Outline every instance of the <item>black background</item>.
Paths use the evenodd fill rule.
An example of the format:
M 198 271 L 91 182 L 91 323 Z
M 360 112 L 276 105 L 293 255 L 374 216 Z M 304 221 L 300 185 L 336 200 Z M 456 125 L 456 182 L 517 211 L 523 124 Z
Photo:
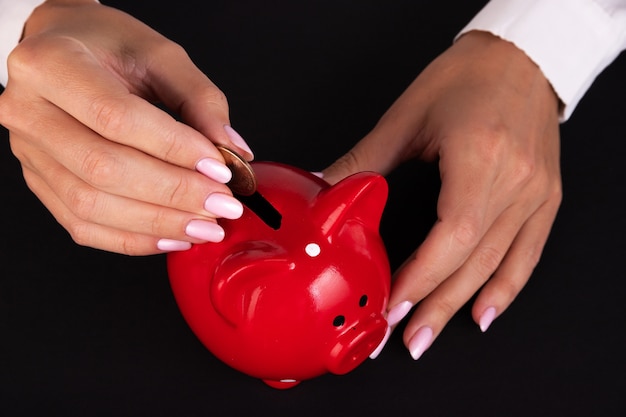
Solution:
M 248 415 L 349 416 L 407 415 L 428 416 L 625 416 L 626 283 L 623 265 L 626 230 L 624 211 L 626 107 L 620 99 L 626 92 L 626 58 L 623 54 L 598 78 L 569 121 L 562 125 L 564 200 L 540 264 L 514 304 L 483 335 L 470 317 L 469 307 L 462 308 L 419 361 L 413 361 L 402 344 L 399 327 L 380 356 L 344 376 L 325 375 L 288 390 L 275 390 L 220 363 L 200 344 L 182 319 L 169 287 L 164 256 L 128 257 L 77 246 L 23 183 L 18 162 L 10 153 L 7 130 L 1 129 L 2 204 L 0 258 L 0 416 L 223 416 Z M 485 1 L 442 2 L 428 1 L 218 1 L 204 2 L 104 1 L 136 16 L 186 48 L 193 60 L 228 95 L 232 124 L 255 150 L 257 160 L 276 160 L 316 171 L 324 168 L 364 135 L 406 86 L 436 56 L 449 46 L 453 37 L 482 6 Z M 439 183 L 436 166 L 410 162 L 388 176 L 390 196 L 380 229 L 395 268 L 421 241 L 432 223 Z

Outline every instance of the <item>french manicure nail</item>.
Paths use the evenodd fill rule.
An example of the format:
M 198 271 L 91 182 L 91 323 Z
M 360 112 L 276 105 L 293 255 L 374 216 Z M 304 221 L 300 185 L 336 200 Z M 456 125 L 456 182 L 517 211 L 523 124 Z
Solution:
M 433 332 L 431 328 L 427 326 L 424 326 L 419 329 L 410 340 L 408 347 L 411 355 L 414 360 L 418 360 L 429 346 L 432 340 Z
M 479 322 L 479 326 L 482 332 L 486 332 L 487 328 L 488 329 L 495 318 L 496 314 L 496 310 L 495 307 L 489 307 L 484 311 L 480 317 Z
M 190 249 L 192 245 L 190 242 L 181 241 L 162 238 L 157 243 L 157 247 L 159 250 L 171 252 L 169 251 L 184 251 Z
M 406 316 L 413 306 L 412 302 L 405 301 L 398 304 L 391 309 L 388 314 L 387 319 L 388 325 L 391 327 L 395 326 L 398 323 Z
M 391 334 L 391 328 L 387 326 L 386 332 L 383 339 L 382 340 L 375 350 L 371 353 L 369 357 L 372 359 L 376 359 L 379 355 L 383 349 L 387 342 Z
M 226 194 L 218 193 L 212 193 L 205 201 L 204 208 L 209 212 L 219 217 L 230 219 L 238 219 L 243 213 L 243 204 L 235 198 Z
M 225 235 L 224 229 L 222 227 L 215 223 L 203 220 L 191 220 L 186 227 L 185 232 L 188 236 L 207 241 L 212 242 L 220 242 L 224 239 Z
M 229 182 L 232 177 L 232 173 L 228 167 L 217 160 L 210 158 L 204 158 L 199 161 L 196 166 L 196 170 L 209 178 L 214 180 L 220 183 L 225 184 Z
M 234 144 L 241 149 L 247 152 L 253 156 L 253 152 L 243 138 L 229 125 L 224 125 L 224 129 L 232 142 Z

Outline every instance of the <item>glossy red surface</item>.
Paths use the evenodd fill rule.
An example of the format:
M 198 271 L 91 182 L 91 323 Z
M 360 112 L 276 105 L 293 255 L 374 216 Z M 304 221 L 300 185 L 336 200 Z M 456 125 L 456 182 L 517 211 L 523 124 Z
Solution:
M 388 325 L 382 313 L 386 308 L 390 285 L 390 268 L 385 248 L 379 234 L 379 224 L 387 197 L 387 183 L 380 174 L 366 172 L 355 174 L 332 186 L 310 173 L 291 166 L 270 162 L 257 162 L 252 164 L 258 179 L 258 194 L 245 202 L 244 216 L 237 220 L 219 220 L 227 235 L 223 242 L 194 245 L 189 251 L 168 253 L 168 271 L 174 295 L 185 320 L 207 349 L 227 364 L 276 388 L 289 388 L 303 381 L 326 373 L 343 374 L 351 371 L 368 358 L 384 337 Z

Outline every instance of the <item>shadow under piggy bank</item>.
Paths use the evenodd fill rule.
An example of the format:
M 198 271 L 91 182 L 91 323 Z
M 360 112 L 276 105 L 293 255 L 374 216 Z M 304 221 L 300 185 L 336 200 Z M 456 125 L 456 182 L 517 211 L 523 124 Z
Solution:
M 338 375 L 348 373 L 369 357 L 386 335 L 387 323 L 383 314 L 387 305 L 390 287 L 390 267 L 386 251 L 379 233 L 379 225 L 388 195 L 387 183 L 381 175 L 370 172 L 357 173 L 332 186 L 311 173 L 291 166 L 273 162 L 254 162 L 252 166 L 257 177 L 257 194 L 242 198 L 245 211 L 239 220 L 218 220 L 226 232 L 223 242 L 199 244 L 184 252 L 172 252 L 167 255 L 168 271 L 175 299 L 187 323 L 206 348 L 226 364 L 275 388 L 290 388 L 305 380 L 330 372 Z

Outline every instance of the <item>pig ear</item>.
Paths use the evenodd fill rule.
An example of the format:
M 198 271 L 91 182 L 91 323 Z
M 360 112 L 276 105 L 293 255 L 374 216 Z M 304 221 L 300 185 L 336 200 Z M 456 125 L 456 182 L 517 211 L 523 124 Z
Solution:
M 372 172 L 361 172 L 347 177 L 334 185 L 321 191 L 318 195 L 313 208 L 314 221 L 321 226 L 322 232 L 325 236 L 331 236 L 335 230 L 349 220 L 355 220 L 361 222 L 365 227 L 378 231 L 382 215 L 388 195 L 388 184 L 382 175 Z
M 263 242 L 247 242 L 242 247 L 228 255 L 217 267 L 210 286 L 210 294 L 211 302 L 217 313 L 230 324 L 234 327 L 239 326 L 245 320 L 253 318 L 256 314 L 255 309 L 259 306 L 257 302 L 262 296 L 264 291 L 272 287 L 280 276 L 284 276 L 284 273 L 290 269 L 290 265 L 285 256 L 284 250 L 274 245 Z

